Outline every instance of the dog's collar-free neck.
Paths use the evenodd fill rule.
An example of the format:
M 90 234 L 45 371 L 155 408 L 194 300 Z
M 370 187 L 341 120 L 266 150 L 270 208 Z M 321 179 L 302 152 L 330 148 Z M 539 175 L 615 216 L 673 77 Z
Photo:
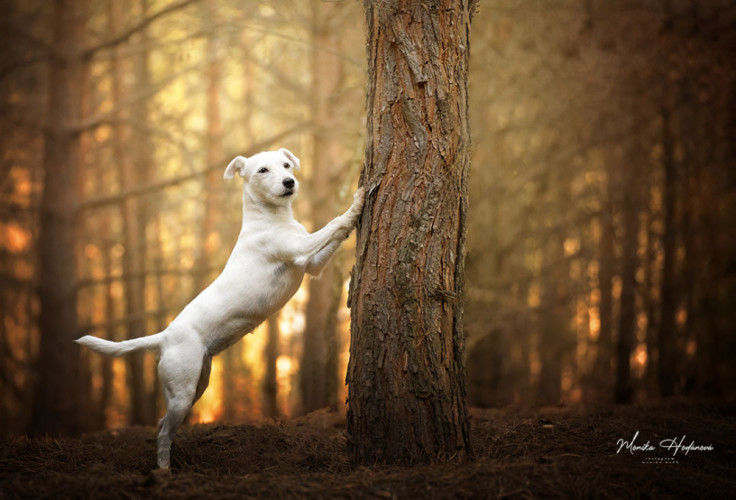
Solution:
M 290 196 L 280 198 L 279 202 L 275 202 L 268 200 L 264 200 L 256 201 L 248 190 L 244 188 L 243 201 L 243 225 L 251 221 L 282 219 L 288 220 L 293 219 L 292 203 L 295 193 Z

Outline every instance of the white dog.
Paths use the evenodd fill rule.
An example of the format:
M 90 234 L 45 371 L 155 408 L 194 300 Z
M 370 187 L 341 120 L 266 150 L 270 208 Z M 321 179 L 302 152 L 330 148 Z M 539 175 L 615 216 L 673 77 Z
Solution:
M 164 331 L 149 336 L 115 343 L 88 335 L 75 341 L 105 355 L 116 356 L 139 350 L 155 350 L 159 357 L 158 370 L 168 411 L 160 422 L 157 443 L 157 459 L 159 468 L 166 469 L 170 466 L 170 449 L 175 434 L 190 409 L 208 386 L 212 357 L 236 342 L 286 304 L 300 286 L 305 272 L 318 275 L 341 243 L 350 233 L 363 207 L 364 190 L 358 190 L 348 211 L 332 220 L 322 229 L 310 234 L 294 219 L 291 204 L 299 186 L 292 172 L 300 167 L 299 160 L 287 149 L 265 152 L 246 158 L 238 155 L 226 168 L 224 178 L 231 179 L 236 171 L 245 179 L 243 193 L 243 224 L 237 242 L 222 272 L 214 282 L 189 303 Z

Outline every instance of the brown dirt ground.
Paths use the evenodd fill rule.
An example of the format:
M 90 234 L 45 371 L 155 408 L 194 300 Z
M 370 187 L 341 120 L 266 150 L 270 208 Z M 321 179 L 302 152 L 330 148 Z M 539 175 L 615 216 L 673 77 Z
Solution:
M 0 498 L 378 498 L 625 498 L 629 497 L 682 498 L 736 498 L 736 403 L 690 405 L 674 403 L 656 407 L 621 407 L 592 411 L 553 408 L 530 411 L 508 410 L 472 410 L 471 419 L 475 460 L 468 462 L 431 463 L 405 467 L 380 466 L 352 468 L 345 455 L 345 417 L 324 410 L 302 418 L 251 425 L 197 425 L 181 428 L 174 444 L 171 475 L 152 474 L 155 463 L 155 428 L 128 428 L 64 439 L 15 437 L 0 443 Z M 712 445 L 714 450 L 672 453 L 659 449 L 653 452 L 617 453 L 617 439 L 631 439 L 638 430 L 637 446 L 649 441 L 656 447 L 662 439 L 687 436 L 684 444 Z M 678 463 L 662 462 L 674 458 Z

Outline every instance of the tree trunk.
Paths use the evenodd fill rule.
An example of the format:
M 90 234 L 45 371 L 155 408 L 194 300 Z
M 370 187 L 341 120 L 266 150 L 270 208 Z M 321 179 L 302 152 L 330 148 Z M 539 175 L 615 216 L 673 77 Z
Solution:
M 268 340 L 264 351 L 265 363 L 265 372 L 263 386 L 263 413 L 265 417 L 275 418 L 280 415 L 277 400 L 278 392 L 277 369 L 277 360 L 279 355 L 280 333 L 278 323 L 278 313 L 268 318 Z
M 699 174 L 703 190 L 700 194 L 698 224 L 699 262 L 704 262 L 700 277 L 701 281 L 698 309 L 702 319 L 696 333 L 697 348 L 696 357 L 698 384 L 698 394 L 707 397 L 723 397 L 726 387 L 723 367 L 733 366 L 732 359 L 733 348 L 728 348 L 726 331 L 733 331 L 734 309 L 728 305 L 729 315 L 718 311 L 726 304 L 733 305 L 734 301 L 723 299 L 724 281 L 734 280 L 734 269 L 733 264 L 729 273 L 723 263 L 734 258 L 725 259 L 724 248 L 731 249 L 726 254 L 733 255 L 733 231 L 723 230 L 721 215 L 715 210 L 708 210 L 709 201 L 727 199 L 736 184 L 733 167 L 729 169 L 730 178 L 724 178 L 717 169 L 705 168 L 715 164 L 731 165 L 736 157 L 736 147 L 726 134 L 719 134 L 718 130 L 733 130 L 736 126 L 736 85 L 731 84 L 729 106 L 724 106 L 723 110 L 731 110 L 731 119 L 726 118 L 729 113 L 722 113 L 719 120 L 712 120 L 710 116 L 703 118 L 710 130 L 705 136 L 710 139 L 700 146 L 706 156 Z M 721 213 L 731 213 L 730 221 L 736 213 L 736 205 L 732 201 L 730 211 Z M 723 316 L 731 318 L 730 327 L 723 328 Z M 730 245 L 724 245 L 724 238 L 729 241 Z
M 128 325 L 127 338 L 137 338 L 148 334 L 141 314 L 145 309 L 146 226 L 148 217 L 143 201 L 139 198 L 131 197 L 122 200 L 121 210 L 125 251 L 122 258 L 124 281 L 125 313 L 132 318 Z M 125 191 L 145 183 L 149 175 L 151 153 L 152 149 L 150 139 L 145 132 L 133 132 L 124 137 L 119 130 L 114 139 L 115 157 L 119 163 L 121 191 Z M 155 422 L 154 403 L 146 387 L 144 356 L 144 352 L 136 352 L 125 356 L 126 375 L 130 398 L 129 421 L 130 425 L 147 425 Z M 147 50 L 143 50 L 134 61 L 135 86 L 144 92 L 150 85 Z M 122 98 L 123 69 L 115 56 L 113 62 L 113 98 L 118 103 Z M 147 124 L 147 106 L 144 101 L 131 106 L 130 119 L 133 124 Z M 111 8 L 111 26 L 120 24 L 121 13 L 114 4 Z M 135 144 L 134 154 L 129 154 L 125 143 Z M 146 1 L 142 0 L 142 17 L 146 16 Z
M 568 335 L 567 316 L 565 312 L 565 297 L 562 289 L 564 281 L 569 279 L 569 274 L 566 270 L 564 251 L 564 237 L 559 228 L 551 235 L 544 251 L 541 302 L 540 313 L 538 318 L 539 330 L 539 349 L 540 369 L 538 387 L 538 402 L 543 405 L 556 405 L 561 402 L 562 362 L 565 355 L 565 343 Z
M 29 431 L 33 433 L 77 433 L 84 430 L 86 406 L 80 350 L 72 341 L 78 336 L 77 321 L 76 255 L 78 222 L 78 171 L 80 136 L 74 129 L 80 118 L 83 82 L 89 67 L 89 61 L 78 56 L 85 27 L 86 8 L 79 2 L 56 0 L 52 21 L 53 45 L 57 54 L 50 61 L 50 79 L 43 159 L 44 187 L 41 203 L 41 225 L 38 243 L 39 259 L 37 278 L 41 311 L 39 320 L 40 338 L 35 397 Z
M 209 170 L 204 178 L 203 195 L 204 212 L 200 223 L 195 262 L 193 267 L 194 283 L 194 295 L 205 289 L 212 281 L 211 270 L 218 239 L 217 229 L 221 214 L 221 172 L 217 170 Z M 222 67 L 219 47 L 221 43 L 215 31 L 207 38 L 207 94 L 206 109 L 207 125 L 206 148 L 206 164 L 210 166 L 223 161 L 222 126 L 220 103 L 222 80 Z M 236 406 L 237 390 L 236 377 L 240 364 L 242 343 L 238 343 L 222 353 L 222 420 L 233 423 L 236 418 Z M 217 23 L 217 9 L 211 2 L 202 5 L 205 23 Z
M 615 399 L 616 403 L 630 403 L 633 396 L 633 388 L 631 377 L 630 359 L 636 339 L 636 274 L 639 263 L 638 255 L 639 241 L 639 200 L 636 171 L 632 165 L 636 165 L 636 159 L 632 158 L 623 167 L 625 176 L 622 192 L 622 208 L 623 230 L 620 313 L 618 336 L 616 347 L 616 360 Z
M 646 236 L 645 256 L 643 264 L 644 268 L 642 290 L 643 305 L 647 319 L 647 323 L 645 335 L 646 349 L 646 363 L 643 384 L 646 391 L 647 400 L 655 395 L 657 386 L 656 377 L 658 363 L 656 357 L 657 350 L 658 320 L 657 313 L 655 264 L 656 254 L 655 245 L 656 231 L 654 227 L 658 214 L 654 212 L 653 208 L 648 207 L 645 220 Z
M 100 427 L 104 429 L 106 422 L 106 412 L 113 399 L 114 383 L 113 358 L 105 356 L 103 356 L 101 362 L 102 387 L 99 401 L 97 414 L 100 422 Z M 103 252 L 103 257 L 104 275 L 109 277 L 112 276 L 111 239 L 110 229 L 111 223 L 109 215 L 105 214 L 101 226 L 101 237 Z M 115 315 L 115 300 L 113 290 L 113 284 L 111 280 L 104 286 L 105 304 L 105 320 L 110 325 L 106 329 L 106 338 L 110 340 L 115 340 L 115 327 L 111 325 Z
M 366 204 L 358 227 L 357 257 L 352 276 L 350 297 L 352 328 L 349 365 L 348 450 L 353 464 L 393 463 L 405 464 L 451 457 L 468 457 L 471 453 L 466 401 L 462 315 L 467 206 L 467 177 L 470 163 L 467 88 L 470 16 L 473 8 L 464 3 L 445 0 L 426 5 L 418 2 L 367 2 L 368 66 L 368 123 L 366 157 L 361 183 L 367 189 Z
M 674 156 L 674 139 L 672 135 L 670 110 L 664 107 L 661 114 L 662 124 L 662 137 L 664 180 L 663 201 L 664 205 L 663 250 L 663 257 L 660 298 L 661 302 L 660 311 L 660 320 L 658 336 L 658 381 L 660 394 L 665 397 L 674 395 L 677 377 L 675 354 L 675 343 L 677 339 L 675 318 L 677 305 L 675 294 L 676 225 L 677 167 Z
M 215 242 L 217 222 L 220 217 L 219 209 L 220 201 L 217 196 L 220 191 L 221 181 L 221 172 L 217 170 L 209 170 L 204 178 L 203 195 L 204 214 L 199 229 L 197 254 L 193 268 L 195 293 L 198 293 L 210 284 L 210 271 L 212 256 L 216 247 Z M 211 166 L 223 160 L 222 143 L 222 130 L 220 106 L 220 94 L 222 73 L 218 50 L 219 41 L 215 32 L 207 40 L 207 95 L 206 108 L 207 126 L 206 149 L 206 165 Z M 205 8 L 204 14 L 209 23 L 216 14 L 212 5 L 208 3 L 202 6 Z
M 608 200 L 604 203 L 601 220 L 601 235 L 599 245 L 599 257 L 598 286 L 600 294 L 599 311 L 599 331 L 592 389 L 598 400 L 610 400 L 613 375 L 612 377 L 611 363 L 613 355 L 613 309 L 612 282 L 615 272 L 616 257 L 614 247 L 615 240 L 613 196 L 616 191 L 612 177 L 613 173 L 610 168 L 607 183 Z
M 312 168 L 310 192 L 313 196 L 312 222 L 315 228 L 321 227 L 335 217 L 335 194 L 340 172 L 344 170 L 340 157 L 338 96 L 343 74 L 342 60 L 339 56 L 338 36 L 329 29 L 330 21 L 345 5 L 329 5 L 317 0 L 312 0 L 312 90 L 312 117 L 314 122 Z M 309 280 L 309 299 L 306 309 L 306 324 L 304 332 L 304 345 L 300 371 L 300 382 L 302 411 L 306 413 L 334 404 L 337 398 L 337 343 L 336 314 L 342 292 L 341 286 L 336 290 L 334 284 L 336 279 L 342 281 L 342 273 L 333 260 L 324 270 L 321 277 Z

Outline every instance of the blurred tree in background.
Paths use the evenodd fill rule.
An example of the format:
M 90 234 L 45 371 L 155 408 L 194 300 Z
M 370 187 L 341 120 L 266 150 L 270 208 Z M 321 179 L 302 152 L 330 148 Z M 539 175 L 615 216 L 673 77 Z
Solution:
M 160 331 L 222 268 L 240 229 L 241 201 L 237 187 L 220 179 L 232 156 L 288 146 L 301 157 L 303 188 L 295 210 L 309 228 L 317 228 L 346 205 L 364 158 L 366 67 L 362 6 L 359 2 L 192 0 L 11 0 L 0 3 L 0 358 L 0 431 L 67 433 L 108 426 L 153 423 L 161 411 L 153 357 L 107 360 L 78 349 L 70 340 L 87 333 L 117 340 Z M 728 0 L 550 0 L 546 2 L 486 0 L 473 18 L 469 103 L 472 139 L 464 318 L 470 405 L 490 406 L 654 401 L 662 397 L 733 397 L 736 345 L 734 231 L 736 212 L 736 7 Z M 194 408 L 193 421 L 237 421 L 308 411 L 344 401 L 349 319 L 344 294 L 353 252 L 349 245 L 320 280 L 309 280 L 280 315 L 215 361 L 210 390 Z
M 736 10 L 728 1 L 681 1 L 611 2 L 558 0 L 544 3 L 497 1 L 481 9 L 472 53 L 471 92 L 474 145 L 468 263 L 467 323 L 471 404 L 492 405 L 651 400 L 661 396 L 731 396 L 735 373 L 729 360 L 734 353 L 734 247 L 733 230 L 736 159 L 734 152 L 736 69 L 734 61 Z

